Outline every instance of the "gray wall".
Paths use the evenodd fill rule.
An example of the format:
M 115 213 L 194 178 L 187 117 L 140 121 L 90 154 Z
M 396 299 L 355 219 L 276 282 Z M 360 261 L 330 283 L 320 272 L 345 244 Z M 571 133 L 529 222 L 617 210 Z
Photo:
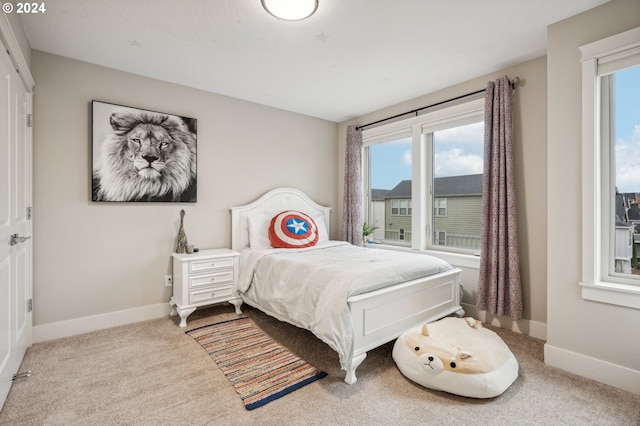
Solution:
M 548 198 L 548 264 L 547 275 L 548 297 L 548 337 L 546 355 L 554 354 L 558 365 L 595 370 L 590 362 L 597 360 L 630 369 L 620 375 L 635 378 L 636 393 L 640 388 L 640 310 L 583 300 L 579 284 L 581 277 L 581 161 L 581 115 L 582 107 L 580 46 L 640 26 L 640 0 L 615 0 L 597 8 L 550 26 L 548 30 L 548 155 L 547 168 Z
M 173 250 L 179 222 L 179 210 L 186 209 L 185 230 L 190 242 L 201 248 L 226 247 L 230 246 L 230 220 L 229 207 L 250 202 L 267 190 L 281 186 L 292 186 L 303 190 L 319 203 L 336 208 L 337 164 L 337 125 L 330 122 L 113 70 L 41 52 L 35 50 L 32 55 L 32 71 L 36 84 L 34 95 L 34 303 L 34 326 L 159 304 L 167 304 L 171 293 L 164 285 L 164 275 L 171 272 L 170 255 Z M 90 103 L 92 99 L 198 118 L 198 202 L 194 204 L 164 203 L 91 203 L 90 198 L 91 120 Z

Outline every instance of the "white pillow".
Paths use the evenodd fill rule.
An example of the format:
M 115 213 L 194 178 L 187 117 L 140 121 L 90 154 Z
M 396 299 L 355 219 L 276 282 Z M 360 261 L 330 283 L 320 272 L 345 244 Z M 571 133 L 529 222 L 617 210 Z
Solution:
M 312 218 L 316 224 L 317 230 L 319 237 L 318 242 L 324 241 L 328 241 L 329 240 L 329 236 L 325 221 L 325 219 L 324 215 L 319 215 L 321 216 L 316 216 L 312 217 Z
M 268 234 L 268 230 L 271 218 L 264 214 L 257 214 L 248 217 L 249 243 L 250 248 L 254 250 L 272 249 Z

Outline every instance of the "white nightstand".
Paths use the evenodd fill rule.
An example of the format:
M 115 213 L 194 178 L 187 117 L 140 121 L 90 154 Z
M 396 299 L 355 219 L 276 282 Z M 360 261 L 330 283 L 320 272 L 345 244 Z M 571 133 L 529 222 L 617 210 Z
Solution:
M 238 274 L 238 258 L 241 253 L 225 248 L 204 250 L 191 254 L 183 254 L 173 253 L 173 295 L 169 301 L 172 316 L 177 314 L 181 317 L 180 327 L 186 327 L 186 319 L 198 307 L 219 303 L 228 302 L 233 304 L 237 313 L 240 312 L 241 300 L 235 289 L 235 284 Z

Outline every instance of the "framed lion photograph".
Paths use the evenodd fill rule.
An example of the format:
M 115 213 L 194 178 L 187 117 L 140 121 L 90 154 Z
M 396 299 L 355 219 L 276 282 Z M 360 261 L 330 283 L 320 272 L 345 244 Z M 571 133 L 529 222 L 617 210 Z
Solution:
M 92 201 L 105 202 L 197 202 L 197 119 L 114 104 L 93 100 L 92 105 Z

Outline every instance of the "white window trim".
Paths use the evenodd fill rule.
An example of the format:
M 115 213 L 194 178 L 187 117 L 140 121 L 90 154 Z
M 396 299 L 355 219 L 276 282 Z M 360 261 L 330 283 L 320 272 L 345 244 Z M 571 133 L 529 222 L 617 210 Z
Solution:
M 603 213 L 601 208 L 603 197 L 609 192 L 603 192 L 601 185 L 601 153 L 599 136 L 601 129 L 600 119 L 601 115 L 599 100 L 600 82 L 598 76 L 598 59 L 640 46 L 640 27 L 614 36 L 579 47 L 582 54 L 582 151 L 582 275 L 580 284 L 583 299 L 640 309 L 640 285 L 613 282 L 606 279 L 609 271 L 603 271 L 602 256 L 608 256 L 608 251 L 603 250 Z
M 472 255 L 442 251 L 430 250 L 422 250 L 418 252 L 439 258 L 457 267 L 462 267 L 470 269 L 479 270 L 479 255 Z M 407 246 L 383 244 L 375 244 L 369 245 L 366 248 L 405 252 L 413 252 L 417 251 Z
M 450 252 L 430 243 L 431 226 L 428 222 L 428 212 L 434 212 L 427 181 L 428 166 L 426 159 L 432 157 L 431 152 L 426 152 L 431 145 L 426 142 L 426 134 L 447 128 L 453 123 L 462 125 L 474 122 L 484 117 L 484 97 L 460 104 L 430 112 L 411 118 L 363 130 L 363 148 L 380 143 L 388 142 L 406 137 L 411 137 L 413 165 L 412 170 L 412 230 L 425 230 L 425 232 L 412 231 L 411 249 L 428 252 L 429 254 L 445 259 L 455 259 L 457 264 L 464 258 L 464 267 L 479 268 L 479 257 L 472 254 L 456 252 Z M 365 161 L 365 170 L 363 174 L 363 188 L 367 188 L 368 172 L 368 165 Z

